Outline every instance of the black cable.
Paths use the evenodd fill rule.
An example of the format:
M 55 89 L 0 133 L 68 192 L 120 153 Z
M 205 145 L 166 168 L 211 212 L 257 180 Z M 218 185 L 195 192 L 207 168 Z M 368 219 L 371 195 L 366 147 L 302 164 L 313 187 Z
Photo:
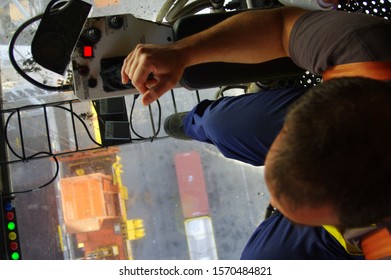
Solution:
M 55 155 L 51 153 L 43 151 L 34 154 L 27 157 L 19 155 L 12 147 L 9 141 L 8 136 L 8 127 L 11 117 L 18 111 L 13 111 L 8 117 L 5 124 L 4 129 L 4 138 L 7 146 L 11 153 L 16 157 L 25 162 L 32 159 L 35 159 L 42 155 L 52 156 L 53 159 L 56 165 L 56 171 L 53 177 L 46 183 L 36 188 L 28 189 L 30 190 L 18 191 L 11 192 L 9 193 L 1 194 L 0 193 L 1 197 L 11 196 L 16 194 L 27 193 L 35 191 L 43 188 L 51 184 L 57 177 L 59 173 L 59 169 L 60 169 L 58 160 Z M 100 147 L 104 146 L 94 140 L 88 129 L 88 128 L 84 122 L 79 116 L 69 109 L 65 107 L 58 105 L 54 105 L 54 107 L 68 111 L 72 114 L 81 122 L 85 129 L 88 135 L 92 142 L 93 142 Z M 29 105 L 21 108 L 28 108 L 39 107 L 39 106 Z
M 8 137 L 8 125 L 11 118 L 16 112 L 17 111 L 13 111 L 8 117 L 5 123 L 4 130 L 4 136 L 5 142 L 12 154 L 16 157 L 24 161 L 27 160 L 25 157 L 21 156 L 15 152 L 10 144 Z
M 65 110 L 69 112 L 79 120 L 85 129 L 88 135 L 88 136 L 93 143 L 100 147 L 104 147 L 103 146 L 102 144 L 97 142 L 92 136 L 89 131 L 87 126 L 80 116 L 79 117 L 76 113 L 69 109 L 65 107 L 58 105 L 56 105 L 52 107 L 54 107 Z
M 64 85 L 56 87 L 54 86 L 49 86 L 39 82 L 32 78 L 23 71 L 19 66 L 14 56 L 14 49 L 16 41 L 19 36 L 24 29 L 34 22 L 40 20 L 46 13 L 50 12 L 54 4 L 60 0 L 52 0 L 48 5 L 44 13 L 36 16 L 28 20 L 21 25 L 15 32 L 11 39 L 9 46 L 8 52 L 10 61 L 12 65 L 19 75 L 20 75 L 27 81 L 35 86 L 48 91 L 67 91 L 72 90 L 72 85 Z
M 131 130 L 139 139 L 131 139 L 134 140 L 150 140 L 151 142 L 155 140 L 153 139 L 157 139 L 168 138 L 166 137 L 157 137 L 157 136 L 160 132 L 161 128 L 162 114 L 161 104 L 160 104 L 159 100 L 156 100 L 156 103 L 158 107 L 158 122 L 157 131 L 152 136 L 148 137 L 143 136 L 137 133 L 134 128 L 132 118 L 134 111 L 136 101 L 139 96 L 139 94 L 135 94 L 133 100 L 129 116 L 129 122 Z
M 159 101 L 160 100 L 156 100 L 156 101 L 158 108 L 158 113 L 159 111 L 158 118 L 158 128 L 154 136 L 155 137 L 160 133 L 161 125 L 161 118 L 162 120 L 161 115 L 162 115 L 161 112 L 162 112 L 161 105 Z
M 6 197 L 13 196 L 16 194 L 28 193 L 36 191 L 44 188 L 54 182 L 58 175 L 60 169 L 58 159 L 57 160 L 56 156 L 52 155 L 52 157 L 56 165 L 56 170 L 54 176 L 46 183 L 40 186 L 39 187 L 21 191 L 15 191 L 7 193 L 1 193 L 0 195 L 2 198 Z M 45 154 L 50 155 L 50 154 L 45 152 L 41 152 L 36 154 Z
M 10 120 L 12 117 L 17 111 L 13 111 L 7 118 L 4 128 L 4 138 L 7 145 L 12 154 L 19 159 L 23 161 L 24 161 L 35 158 L 39 155 L 43 153 L 44 154 L 52 155 L 52 154 L 45 152 L 39 152 L 30 156 L 27 157 L 19 155 L 12 147 L 9 141 L 8 136 L 8 127 Z M 84 122 L 81 117 L 79 117 L 76 113 L 69 109 L 65 107 L 58 105 L 54 105 L 51 107 L 53 107 L 65 110 L 69 112 L 75 116 L 81 123 L 85 129 L 87 133 L 88 136 L 93 143 L 100 147 L 103 147 L 103 145 L 97 142 L 92 136 L 89 131 L 87 126 Z M 28 108 L 41 107 L 39 106 L 30 105 L 26 106 L 21 108 Z
M 5 122 L 4 135 L 5 141 L 9 149 L 12 153 L 16 157 L 24 161 L 25 162 L 31 159 L 34 159 L 43 154 L 47 155 L 52 157 L 56 164 L 56 171 L 53 177 L 46 183 L 36 188 L 33 188 L 28 190 L 20 191 L 16 191 L 8 193 L 1 194 L 1 198 L 2 197 L 12 196 L 16 194 L 32 192 L 43 188 L 51 184 L 57 177 L 59 173 L 59 164 L 57 159 L 56 156 L 51 154 L 47 152 L 38 152 L 32 155 L 27 157 L 23 157 L 16 153 L 9 143 L 8 134 L 8 125 L 11 118 L 16 112 L 16 111 L 10 114 L 7 119 L 6 124 Z
M 136 101 L 139 96 L 139 94 L 136 94 L 133 96 L 133 100 L 129 116 L 129 122 L 131 130 L 135 135 L 141 139 L 149 139 L 147 138 L 146 138 L 142 136 L 136 132 L 133 126 L 132 116 L 133 116 L 134 109 Z

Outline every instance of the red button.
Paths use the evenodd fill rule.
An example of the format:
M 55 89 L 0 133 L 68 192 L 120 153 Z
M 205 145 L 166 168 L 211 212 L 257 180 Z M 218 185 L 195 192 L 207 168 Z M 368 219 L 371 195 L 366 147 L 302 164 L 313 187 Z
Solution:
M 93 57 L 93 50 L 92 46 L 84 46 L 83 51 L 83 57 L 88 58 Z

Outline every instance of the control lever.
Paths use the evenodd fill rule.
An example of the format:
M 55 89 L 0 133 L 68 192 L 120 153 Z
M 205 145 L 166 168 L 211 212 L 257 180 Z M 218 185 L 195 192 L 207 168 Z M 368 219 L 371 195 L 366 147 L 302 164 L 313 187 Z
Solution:
M 101 68 L 100 75 L 102 79 L 103 85 L 103 90 L 107 92 L 119 91 L 122 90 L 135 88 L 134 87 L 129 80 L 128 84 L 123 84 L 121 80 L 121 70 L 124 60 L 127 56 L 119 56 L 121 57 L 106 58 L 101 60 Z

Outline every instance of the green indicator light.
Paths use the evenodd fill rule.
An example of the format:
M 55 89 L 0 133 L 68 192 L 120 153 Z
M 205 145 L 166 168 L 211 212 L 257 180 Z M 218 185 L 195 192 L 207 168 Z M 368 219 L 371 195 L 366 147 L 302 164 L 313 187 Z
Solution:
M 21 257 L 20 256 L 18 252 L 13 252 L 15 253 L 12 253 L 11 257 L 13 260 L 17 260 Z
M 13 222 L 9 222 L 7 226 L 9 230 L 14 230 L 16 227 L 15 223 Z

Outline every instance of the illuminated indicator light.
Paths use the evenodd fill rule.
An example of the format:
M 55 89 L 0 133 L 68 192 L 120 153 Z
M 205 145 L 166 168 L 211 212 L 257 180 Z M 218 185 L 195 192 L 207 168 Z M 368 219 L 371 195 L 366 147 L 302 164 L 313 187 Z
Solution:
M 93 55 L 93 50 L 92 46 L 84 46 L 83 55 L 85 57 L 92 57 Z
M 18 260 L 20 258 L 20 254 L 17 252 L 15 252 L 11 254 L 11 258 L 14 260 Z
M 7 226 L 10 231 L 14 230 L 16 227 L 15 223 L 13 222 L 9 222 Z
M 5 204 L 5 210 L 8 211 L 12 210 L 13 206 L 12 207 L 12 203 L 9 202 Z
M 14 251 L 18 249 L 18 247 L 19 247 L 17 242 L 11 242 L 9 246 L 10 250 Z
M 8 236 L 11 241 L 12 239 L 12 241 L 16 239 L 17 238 L 17 234 L 14 232 L 10 232 Z
M 14 213 L 12 212 L 7 212 L 6 217 L 6 219 L 10 221 L 14 219 Z

